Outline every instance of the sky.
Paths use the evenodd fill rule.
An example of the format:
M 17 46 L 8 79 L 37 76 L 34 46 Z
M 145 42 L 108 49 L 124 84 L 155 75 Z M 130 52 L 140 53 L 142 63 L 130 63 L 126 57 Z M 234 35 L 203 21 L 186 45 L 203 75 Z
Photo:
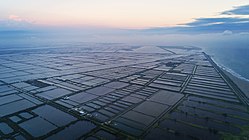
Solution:
M 249 7 L 245 7 L 238 16 L 238 11 L 230 11 L 242 6 L 249 4 L 248 0 L 0 0 L 0 28 L 5 28 L 19 25 L 21 27 L 27 24 L 46 26 L 89 27 L 104 27 L 109 28 L 132 29 L 142 29 L 158 27 L 172 27 L 182 25 L 200 24 L 204 22 L 210 22 L 206 20 L 202 20 L 203 18 L 248 17 L 248 14 L 243 14 Z

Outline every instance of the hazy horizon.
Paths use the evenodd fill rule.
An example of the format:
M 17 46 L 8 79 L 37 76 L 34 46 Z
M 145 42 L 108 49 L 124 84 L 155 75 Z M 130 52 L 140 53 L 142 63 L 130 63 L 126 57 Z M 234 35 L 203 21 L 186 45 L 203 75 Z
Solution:
M 219 1 L 210 0 L 212 1 L 197 1 L 191 0 L 183 2 L 179 0 L 175 1 L 165 1 L 160 0 L 152 1 L 119 1 L 109 0 L 101 2 L 95 0 L 91 1 L 80 1 L 78 0 L 71 2 L 64 0 L 57 1 L 39 0 L 35 1 L 27 0 L 18 1 L 10 0 L 1 2 L 0 9 L 0 48 L 11 49 L 18 48 L 58 47 L 67 45 L 71 47 L 79 46 L 83 43 L 123 43 L 129 45 L 151 45 L 155 46 L 159 45 L 178 46 L 193 46 L 200 47 L 204 49 L 211 48 L 249 48 L 249 4 L 246 0 L 232 1 L 223 0 Z

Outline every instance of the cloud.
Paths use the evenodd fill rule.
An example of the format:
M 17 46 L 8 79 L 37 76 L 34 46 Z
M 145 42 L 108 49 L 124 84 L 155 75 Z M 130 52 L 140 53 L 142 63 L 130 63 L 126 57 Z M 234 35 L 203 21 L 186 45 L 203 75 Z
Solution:
M 234 33 L 247 32 L 249 32 L 249 23 L 246 19 L 244 22 L 244 18 L 241 22 L 240 20 L 231 18 L 231 20 L 226 19 L 226 22 L 225 20 L 209 19 L 201 18 L 203 19 L 198 19 L 198 20 L 191 23 L 185 24 L 189 26 L 182 27 L 178 27 L 166 28 L 168 27 L 162 28 L 156 28 L 148 29 L 144 31 L 145 33 L 160 34 L 170 34 L 174 33 L 181 34 L 197 34 L 216 33 L 222 33 L 227 30 L 228 32 L 228 30 Z
M 199 18 L 194 20 L 196 21 L 192 22 L 186 24 L 184 25 L 193 26 L 206 26 L 218 24 L 234 23 L 237 24 L 235 23 L 249 22 L 249 18 L 236 18 L 231 17 L 227 18 Z
M 241 6 L 237 7 L 234 9 L 222 12 L 221 14 L 226 15 L 249 15 L 249 5 L 244 5 L 246 6 Z
M 238 33 L 241 35 L 249 36 L 249 32 L 240 32 L 242 33 Z
M 4 31 L 8 30 L 6 31 L 13 30 L 24 30 L 31 29 L 35 26 L 34 21 L 29 20 L 16 15 L 10 15 L 5 19 L 0 19 L 0 31 Z
M 223 33 L 223 35 L 232 35 L 233 33 L 233 32 L 229 30 L 225 30 Z
M 23 21 L 25 20 L 20 17 L 16 15 L 9 15 L 8 19 L 10 20 L 17 21 Z
M 185 24 L 190 26 L 191 27 L 186 29 L 192 29 L 193 31 L 206 32 L 222 32 L 228 30 L 234 32 L 238 32 L 249 31 L 249 18 L 236 18 L 230 17 L 232 18 L 205 18 L 195 19 L 197 20 L 191 23 Z
M 245 5 L 247 6 L 241 6 L 231 10 L 222 12 L 218 17 L 210 18 L 198 18 L 191 22 L 184 24 L 180 24 L 185 26 L 179 26 L 170 28 L 168 27 L 164 27 L 154 28 L 146 30 L 147 33 L 162 33 L 160 34 L 167 33 L 165 34 L 174 33 L 194 34 L 217 33 L 222 33 L 223 35 L 227 35 L 233 33 L 249 32 L 249 18 L 247 17 L 240 16 L 240 18 L 239 19 L 237 15 L 249 15 L 249 5 Z M 229 14 L 234 16 L 224 17 L 224 16 Z

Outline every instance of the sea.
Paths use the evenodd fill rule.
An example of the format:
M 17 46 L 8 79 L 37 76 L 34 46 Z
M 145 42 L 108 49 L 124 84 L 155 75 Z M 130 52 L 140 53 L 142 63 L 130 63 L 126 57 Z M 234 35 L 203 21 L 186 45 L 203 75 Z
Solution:
M 204 50 L 207 54 L 211 56 L 212 58 L 216 63 L 218 65 L 223 69 L 227 71 L 233 75 L 241 79 L 245 80 L 249 82 L 249 46 L 228 46 L 230 47 L 224 46 L 218 46 L 214 47 L 206 47 Z

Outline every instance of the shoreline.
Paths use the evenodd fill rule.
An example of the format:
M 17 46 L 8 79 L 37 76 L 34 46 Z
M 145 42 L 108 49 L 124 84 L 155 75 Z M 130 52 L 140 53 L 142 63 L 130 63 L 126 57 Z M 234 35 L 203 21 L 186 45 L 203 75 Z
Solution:
M 246 96 L 248 99 L 249 97 L 249 82 L 247 80 L 241 79 L 241 78 L 234 75 L 228 71 L 220 67 L 221 70 L 235 83 Z
M 249 83 L 248 79 L 245 78 L 234 72 L 228 68 L 225 67 L 216 62 L 212 57 L 208 55 L 210 58 L 216 65 L 227 77 L 231 79 L 234 84 L 242 91 L 245 96 L 249 99 Z
M 214 63 L 222 70 L 227 72 L 233 76 L 238 78 L 239 79 L 240 79 L 249 83 L 249 79 L 246 78 L 236 72 L 230 68 L 228 68 L 228 67 L 221 64 L 217 61 L 215 60 L 216 59 L 210 56 Z

